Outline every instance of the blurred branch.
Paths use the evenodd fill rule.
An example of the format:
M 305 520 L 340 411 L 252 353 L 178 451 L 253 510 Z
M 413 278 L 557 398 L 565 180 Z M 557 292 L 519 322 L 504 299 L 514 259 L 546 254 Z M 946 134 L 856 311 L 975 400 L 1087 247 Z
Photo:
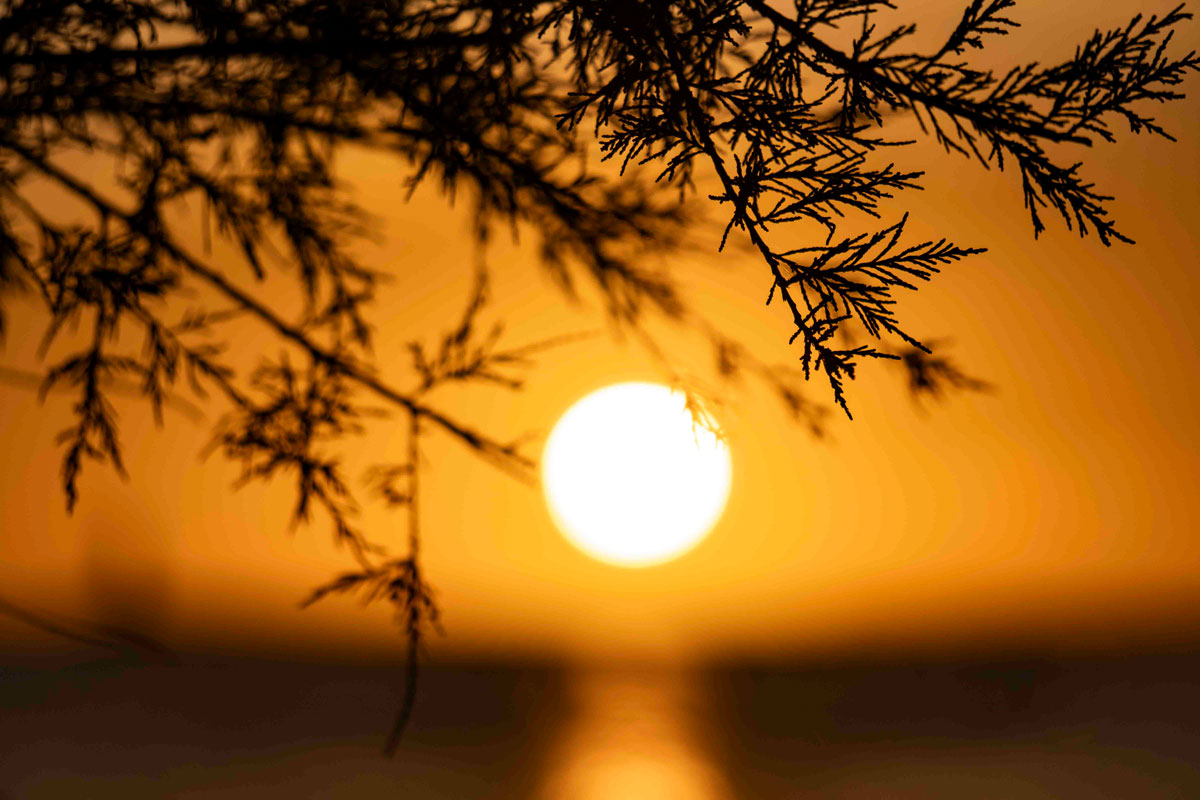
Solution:
M 39 392 L 45 381 L 45 375 L 38 373 L 0 365 L 0 382 L 16 387 Z M 174 408 L 193 421 L 203 421 L 206 417 L 203 410 L 196 404 L 177 394 L 167 394 L 164 403 Z M 108 381 L 112 389 L 122 394 L 133 397 L 144 395 L 144 387 L 136 382 L 110 377 Z M 70 391 L 70 387 L 54 385 L 49 391 L 59 392 Z
M 56 637 L 66 639 L 86 646 L 107 649 L 121 654 L 136 653 L 175 663 L 179 662 L 179 657 L 163 644 L 140 633 L 116 626 L 80 621 L 72 621 L 65 618 L 56 619 L 48 615 L 37 613 L 0 597 L 0 613 Z

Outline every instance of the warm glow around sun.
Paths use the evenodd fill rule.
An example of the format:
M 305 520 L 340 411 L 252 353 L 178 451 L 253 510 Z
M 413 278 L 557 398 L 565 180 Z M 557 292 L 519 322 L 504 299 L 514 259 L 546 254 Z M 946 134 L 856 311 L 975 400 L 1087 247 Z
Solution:
M 708 428 L 694 424 L 683 394 L 661 385 L 649 383 L 621 383 L 602 388 L 577 401 L 559 420 L 548 438 L 543 458 L 543 483 L 548 504 L 557 525 L 574 545 L 599 560 L 623 566 L 644 566 L 669 560 L 689 550 L 711 529 L 724 507 L 730 488 L 731 462 L 726 444 Z

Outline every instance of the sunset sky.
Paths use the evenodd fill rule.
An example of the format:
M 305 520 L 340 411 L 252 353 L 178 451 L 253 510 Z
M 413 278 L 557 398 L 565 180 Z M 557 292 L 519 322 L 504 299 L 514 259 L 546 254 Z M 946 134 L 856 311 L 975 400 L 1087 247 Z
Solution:
M 428 439 L 423 500 L 426 568 L 443 610 L 446 636 L 427 642 L 434 659 L 535 656 L 572 661 L 696 662 L 881 650 L 1040 644 L 1068 650 L 1194 638 L 1200 631 L 1196 475 L 1200 474 L 1197 233 L 1200 227 L 1199 91 L 1162 109 L 1159 118 L 1181 140 L 1175 144 L 1138 137 L 1080 154 L 1122 229 L 1138 243 L 1107 248 L 1054 224 L 1034 242 L 1015 179 L 943 154 L 928 139 L 895 154 L 902 166 L 928 170 L 923 193 L 907 193 L 884 208 L 887 219 L 911 211 L 913 237 L 947 238 L 989 252 L 949 268 L 901 306 L 912 330 L 929 339 L 950 341 L 945 353 L 996 389 L 914 406 L 897 368 L 870 363 L 849 389 L 854 422 L 831 413 L 827 438 L 814 439 L 753 379 L 721 385 L 702 337 L 654 320 L 648 325 L 678 369 L 714 390 L 733 459 L 733 488 L 726 512 L 708 538 L 691 553 L 664 565 L 632 571 L 590 560 L 556 532 L 539 489 L 521 485 L 442 437 Z M 0 596 L 48 613 L 127 626 L 178 648 L 389 659 L 398 651 L 386 611 L 336 599 L 301 612 L 296 605 L 309 589 L 350 565 L 321 522 L 289 532 L 287 486 L 230 488 L 238 472 L 218 456 L 199 457 L 221 408 L 203 404 L 203 419 L 173 408 L 160 431 L 133 397 L 120 405 L 130 479 L 89 464 L 76 513 L 65 513 L 54 434 L 67 423 L 71 397 L 54 393 L 42 404 L 28 387 L 0 382 L 0 434 L 7 456 L 0 465 Z M 506 342 L 519 345 L 563 332 L 598 331 L 598 335 L 544 353 L 521 394 L 486 388 L 446 393 L 441 403 L 502 437 L 531 433 L 536 454 L 557 417 L 585 393 L 614 382 L 666 380 L 662 368 L 633 337 L 614 335 L 594 296 L 572 305 L 537 266 L 528 246 L 500 239 L 489 254 L 494 290 L 488 318 L 506 321 Z M 475 257 L 464 210 L 448 208 L 431 185 L 405 203 L 398 188 L 406 167 L 378 154 L 347 151 L 339 163 L 355 199 L 380 219 L 378 241 L 361 245 L 365 260 L 397 275 L 376 303 L 379 365 L 403 377 L 409 361 L 403 345 L 456 315 L 469 289 Z M 761 264 L 743 251 L 715 255 L 719 224 L 696 229 L 698 248 L 666 263 L 698 310 L 769 363 L 789 361 L 787 321 L 763 302 L 768 284 Z M 1160 3 L 1024 3 L 1021 29 L 992 54 L 997 63 L 1065 55 L 1064 44 Z M 15 305 L 1 363 L 10 369 L 38 369 L 31 305 Z M 60 646 L 18 621 L 0 616 L 0 641 L 17 650 Z M 362 441 L 363 466 L 404 445 L 400 424 L 378 427 Z M 237 330 L 237 354 L 278 346 L 249 323 Z M 923 6 L 925 34 L 935 36 L 957 2 Z M 382 540 L 400 522 L 377 509 L 363 517 Z M 1180 52 L 1200 44 L 1200 26 L 1189 22 L 1174 44 Z M 888 122 L 896 137 L 920 136 L 913 122 Z M 810 385 L 809 398 L 829 402 L 819 379 Z
M 887 117 L 885 134 L 917 143 L 886 152 L 901 170 L 924 170 L 923 187 L 881 204 L 883 226 L 909 213 L 907 238 L 986 248 L 900 299 L 903 326 L 990 388 L 915 400 L 897 363 L 866 362 L 846 389 L 853 421 L 836 409 L 823 374 L 807 384 L 806 399 L 827 407 L 822 437 L 791 416 L 761 378 L 720 379 L 704 324 L 734 339 L 762 363 L 799 367 L 793 322 L 780 303 L 764 306 L 771 280 L 761 258 L 737 238 L 719 254 L 724 209 L 702 199 L 717 188 L 711 176 L 698 178 L 699 214 L 683 248 L 645 266 L 670 272 L 699 325 L 646 316 L 636 331 L 606 317 L 602 296 L 581 274 L 574 300 L 539 265 L 537 235 L 497 228 L 483 257 L 491 277 L 482 326 L 501 321 L 508 348 L 571 335 L 538 355 L 519 393 L 484 385 L 435 387 L 428 403 L 539 459 L 552 428 L 578 400 L 613 383 L 681 381 L 703 393 L 729 451 L 713 446 L 711 486 L 731 486 L 723 514 L 699 544 L 666 561 L 632 568 L 594 558 L 566 538 L 537 480 L 523 483 L 436 430 L 422 435 L 419 503 L 422 575 L 433 585 L 444 631 L 422 639 L 417 704 L 394 759 L 378 753 L 404 693 L 405 640 L 385 606 L 338 595 L 301 609 L 305 596 L 356 564 L 319 512 L 308 525 L 289 525 L 296 487 L 287 478 L 235 488 L 241 469 L 208 446 L 227 406 L 179 384 L 160 428 L 136 389 L 114 387 L 128 477 L 86 462 L 74 514 L 67 514 L 56 435 L 73 421 L 74 391 L 52 391 L 40 402 L 35 377 L 84 339 L 69 332 L 39 359 L 45 321 L 32 297 L 4 296 L 5 335 L 0 348 L 0 800 L 289 797 L 535 800 L 1150 800 L 1200 796 L 1200 490 L 1200 269 L 1200 75 L 1191 74 L 1185 99 L 1152 110 L 1177 143 L 1140 136 L 1074 151 L 1131 243 L 1106 247 L 1046 214 L 1049 230 L 1035 241 L 1017 177 L 944 153 L 909 117 Z M 405 199 L 410 166 L 387 154 L 346 145 L 335 162 L 348 196 L 374 218 L 373 234 L 353 244 L 363 263 L 391 275 L 373 305 L 375 367 L 393 386 L 416 388 L 408 344 L 432 344 L 460 318 L 480 261 L 467 197 L 452 206 L 432 180 Z M 1012 14 L 1024 27 L 977 55 L 985 67 L 1062 60 L 1093 31 L 1171 9 L 1173 3 L 1025 1 Z M 200 209 L 174 209 L 168 222 L 185 247 L 285 315 L 300 313 L 295 274 L 275 274 L 257 285 L 228 241 L 206 245 Z M 355 485 L 371 465 L 406 459 L 408 417 L 370 417 L 341 447 Z M 220 322 L 229 362 L 245 374 L 285 346 L 252 318 Z M 968 0 L 927 0 L 895 13 L 920 25 L 915 48 L 941 41 Z M 372 503 L 357 518 L 370 537 L 405 555 L 406 513 Z M 60 163 L 100 192 L 118 192 L 113 162 L 72 151 Z M 65 222 L 89 211 L 45 182 L 27 191 Z M 1176 32 L 1174 54 L 1200 49 L 1200 24 L 1191 19 Z M 801 226 L 770 234 L 803 246 L 825 231 Z M 562 446 L 558 463 L 590 464 L 596 449 Z M 574 430 L 586 443 L 605 440 L 590 420 Z

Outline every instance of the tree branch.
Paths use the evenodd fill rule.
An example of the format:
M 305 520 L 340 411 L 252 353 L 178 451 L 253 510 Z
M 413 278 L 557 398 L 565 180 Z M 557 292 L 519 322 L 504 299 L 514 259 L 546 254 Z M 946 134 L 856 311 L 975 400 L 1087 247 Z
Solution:
M 957 101 L 947 97 L 925 94 L 911 85 L 894 79 L 864 63 L 834 48 L 801 27 L 796 21 L 773 8 L 763 0 L 744 0 L 748 5 L 779 28 L 787 31 L 795 40 L 816 52 L 818 56 L 860 81 L 881 88 L 891 95 L 903 97 L 913 104 L 919 104 L 942 112 L 950 116 L 969 120 L 980 129 L 995 129 L 1031 139 L 1039 139 L 1056 142 L 1091 145 L 1091 140 L 1083 136 L 1024 125 L 1008 117 L 987 114 L 983 105 L 967 101 Z
M 325 349 L 280 317 L 271 309 L 229 281 L 224 275 L 200 261 L 164 234 L 151 229 L 139 218 L 118 208 L 86 185 L 28 149 L 12 141 L 4 145 L 22 157 L 35 168 L 87 201 L 102 216 L 119 219 L 163 250 L 189 272 L 203 280 L 263 322 L 283 338 L 299 346 L 315 361 L 326 365 L 383 398 L 401 407 L 414 416 L 428 419 L 515 476 L 527 480 L 535 463 L 510 446 L 501 444 L 455 421 L 385 383 L 342 355 Z
M 104 47 L 68 52 L 37 51 L 23 54 L 0 53 L 0 68 L 15 66 L 94 66 L 120 62 L 163 63 L 195 58 L 204 61 L 218 61 L 231 58 L 273 58 L 304 60 L 315 57 L 358 58 L 364 55 L 388 54 L 448 47 L 468 47 L 493 43 L 496 37 L 489 33 L 430 35 L 415 39 L 374 40 L 355 37 L 320 37 L 311 41 L 289 40 L 255 40 L 231 42 L 206 42 L 154 48 L 116 48 Z

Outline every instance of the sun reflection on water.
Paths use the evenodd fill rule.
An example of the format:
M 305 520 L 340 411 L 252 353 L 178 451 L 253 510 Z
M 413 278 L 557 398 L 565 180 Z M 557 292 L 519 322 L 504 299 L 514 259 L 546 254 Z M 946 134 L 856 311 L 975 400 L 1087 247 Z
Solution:
M 727 800 L 732 794 L 709 754 L 700 721 L 702 696 L 692 679 L 674 672 L 624 671 L 595 671 L 576 674 L 569 690 L 574 708 L 560 740 L 555 744 L 542 794 L 544 800 L 611 800 L 616 797 L 625 800 Z

